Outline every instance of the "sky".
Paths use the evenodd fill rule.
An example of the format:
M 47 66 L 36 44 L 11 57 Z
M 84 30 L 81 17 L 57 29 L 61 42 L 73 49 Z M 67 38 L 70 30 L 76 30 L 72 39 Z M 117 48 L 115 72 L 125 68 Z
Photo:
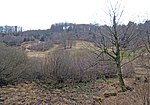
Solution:
M 111 2 L 112 5 L 116 4 L 116 1 L 121 1 L 119 0 L 0 0 L 0 26 L 7 25 L 13 26 L 17 25 L 18 26 L 22 26 L 23 30 L 43 29 L 47 29 L 50 28 L 51 24 L 63 22 L 73 23 L 86 24 L 93 23 L 103 24 L 108 19 L 108 15 L 106 15 L 106 13 L 108 9 L 108 1 L 112 1 Z M 122 17 L 122 23 L 127 23 L 129 20 L 134 21 L 142 22 L 145 19 L 150 19 L 150 0 L 122 0 L 122 8 L 125 7 L 124 11 L 125 11 L 123 16 Z

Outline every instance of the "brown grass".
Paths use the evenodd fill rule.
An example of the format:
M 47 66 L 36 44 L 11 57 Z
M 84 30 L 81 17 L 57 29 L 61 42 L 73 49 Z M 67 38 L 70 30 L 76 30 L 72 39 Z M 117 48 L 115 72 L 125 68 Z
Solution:
M 46 51 L 36 51 L 28 50 L 27 48 L 26 52 L 28 57 L 35 57 L 44 58 L 45 57 L 50 53 L 57 50 L 62 49 L 64 48 L 60 45 L 56 44 L 53 46 L 53 47 Z M 66 49 L 72 51 L 83 49 L 89 49 L 94 48 L 94 45 L 92 43 L 85 41 L 76 41 L 76 45 L 71 48 L 72 49 Z M 27 42 L 26 45 L 27 46 L 29 46 L 33 43 L 29 43 L 29 45 L 27 45 Z

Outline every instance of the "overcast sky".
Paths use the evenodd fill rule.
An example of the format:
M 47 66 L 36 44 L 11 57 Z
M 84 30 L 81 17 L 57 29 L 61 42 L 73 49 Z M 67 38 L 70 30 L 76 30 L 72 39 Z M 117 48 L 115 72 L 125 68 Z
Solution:
M 107 9 L 108 3 L 107 5 L 107 0 L 0 0 L 0 25 L 10 25 L 14 26 L 15 25 L 22 26 L 23 30 L 38 29 L 46 29 L 50 28 L 51 24 L 56 23 L 62 22 L 81 23 L 97 23 L 101 24 L 101 23 L 105 16 L 104 15 L 104 11 L 108 10 Z M 150 0 L 121 0 L 123 1 L 122 5 L 125 6 L 125 14 L 122 22 L 126 22 L 130 19 L 132 21 L 140 21 L 142 22 L 144 18 L 150 18 Z M 117 0 L 110 0 L 113 4 Z

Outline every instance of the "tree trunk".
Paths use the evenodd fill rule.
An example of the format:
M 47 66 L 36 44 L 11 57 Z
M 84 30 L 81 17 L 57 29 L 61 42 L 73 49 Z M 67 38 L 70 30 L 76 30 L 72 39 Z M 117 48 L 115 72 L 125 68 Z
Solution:
M 122 73 L 121 69 L 121 65 L 120 62 L 117 62 L 117 73 L 119 81 L 119 82 L 121 89 L 123 92 L 126 91 L 126 87 L 124 82 Z

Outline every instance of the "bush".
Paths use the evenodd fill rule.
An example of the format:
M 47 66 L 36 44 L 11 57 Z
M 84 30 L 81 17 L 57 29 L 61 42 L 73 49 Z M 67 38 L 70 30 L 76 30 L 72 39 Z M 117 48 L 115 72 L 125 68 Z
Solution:
M 52 46 L 53 48 L 53 44 L 52 41 L 50 41 L 46 42 L 34 43 L 33 46 L 32 44 L 30 50 L 43 51 L 45 51 L 51 48 Z
M 6 47 L 4 44 L 0 44 L 0 62 L 1 60 L 0 65 L 0 86 L 11 83 L 17 82 L 19 77 L 20 77 L 20 75 L 24 69 L 25 64 L 27 60 L 27 57 L 26 56 L 22 51 L 15 48 L 10 47 Z
M 37 61 L 39 60 L 35 60 L 37 65 L 35 69 L 34 67 L 30 72 L 30 74 L 32 70 L 32 77 L 34 77 L 34 79 L 37 79 L 43 82 L 44 83 L 52 85 L 57 85 L 63 83 L 81 83 L 92 82 L 96 80 L 97 78 L 101 78 L 105 77 L 102 75 L 104 75 L 107 77 L 111 77 L 115 75 L 116 73 L 114 69 L 111 68 L 115 68 L 114 67 L 111 62 L 108 61 L 104 63 L 105 65 L 105 69 L 101 69 L 103 65 L 102 64 L 98 64 L 95 66 L 91 66 L 91 64 L 95 63 L 97 58 L 96 57 L 93 53 L 91 53 L 88 51 L 83 49 L 81 50 L 74 50 L 76 51 L 70 50 L 66 50 L 60 49 L 62 50 L 57 50 L 53 52 L 50 53 L 48 57 L 39 63 Z M 39 77 L 41 78 L 36 78 Z M 101 63 L 100 61 L 99 63 Z
M 4 60 L 9 61 L 10 58 L 12 63 L 13 64 L 7 66 L 12 69 L 10 69 L 4 70 L 13 78 L 9 79 L 11 82 L 20 81 L 39 81 L 44 84 L 50 85 L 52 87 L 62 87 L 63 85 L 60 86 L 59 84 L 78 83 L 94 82 L 97 79 L 107 77 L 107 78 L 116 76 L 116 71 L 112 61 L 110 60 L 102 62 L 100 61 L 97 63 L 97 56 L 95 54 L 91 53 L 87 50 L 83 49 L 78 50 L 66 49 L 67 50 L 61 49 L 52 52 L 45 58 L 34 58 L 26 59 L 29 61 L 26 61 L 25 56 L 23 56 L 23 53 L 17 50 L 11 48 L 7 48 L 8 51 L 7 50 L 9 57 Z M 8 81 L 8 77 L 3 75 L 4 79 L 2 79 Z M 96 63 L 98 64 L 95 64 L 97 65 L 93 66 L 92 65 Z M 12 65 L 16 64 L 16 66 Z M 11 52 L 13 53 L 9 54 Z

